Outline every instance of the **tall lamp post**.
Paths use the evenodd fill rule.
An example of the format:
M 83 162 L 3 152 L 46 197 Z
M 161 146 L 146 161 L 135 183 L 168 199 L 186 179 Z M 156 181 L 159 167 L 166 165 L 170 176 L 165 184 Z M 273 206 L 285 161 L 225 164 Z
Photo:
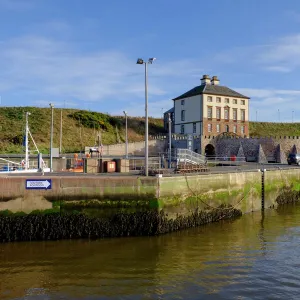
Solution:
M 145 66 L 145 176 L 148 176 L 148 81 L 147 66 L 148 64 L 152 64 L 156 58 L 149 58 L 148 61 L 144 61 L 143 59 L 139 58 L 137 60 L 137 64 L 141 64 L 140 65 L 144 64 Z
M 51 109 L 51 122 L 50 139 L 50 172 L 54 171 L 52 170 L 53 164 L 53 155 L 52 151 L 53 143 L 53 114 L 54 106 L 51 102 L 49 105 Z
M 171 125 L 171 121 L 172 123 L 171 117 L 171 113 L 168 113 L 168 117 L 169 133 L 169 166 L 167 167 L 171 168 L 171 146 L 172 140 Z
M 294 121 L 294 111 L 292 111 L 292 124 Z
M 127 118 L 127 113 L 128 112 L 124 111 L 123 112 L 125 116 L 125 156 L 127 160 L 128 158 L 128 133 Z

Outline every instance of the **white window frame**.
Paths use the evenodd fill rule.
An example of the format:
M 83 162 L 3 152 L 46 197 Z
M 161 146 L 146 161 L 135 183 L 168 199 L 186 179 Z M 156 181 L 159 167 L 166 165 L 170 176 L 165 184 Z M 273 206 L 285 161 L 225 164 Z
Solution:
M 207 109 L 207 117 L 208 119 L 212 119 L 213 115 L 213 108 L 210 106 L 208 106 Z
M 241 105 L 245 105 L 245 100 L 241 100 Z
M 181 121 L 185 121 L 185 110 L 181 110 Z
M 245 114 L 245 109 L 241 109 L 240 112 L 241 117 L 241 121 L 245 121 L 245 117 L 246 113 Z
M 213 102 L 213 97 L 211 96 L 207 96 L 207 102 Z
M 224 102 L 228 104 L 230 103 L 230 102 L 229 98 L 225 98 L 225 101 Z
M 220 131 L 220 124 L 216 124 L 216 130 L 218 134 Z
M 237 99 L 233 99 L 233 104 L 237 104 Z
M 237 131 L 237 126 L 235 124 L 233 127 L 233 131 L 236 135 Z
M 216 103 L 221 103 L 221 97 L 216 97 Z
M 233 109 L 233 120 L 236 121 L 237 121 L 237 113 L 238 115 L 237 109 Z
M 241 134 L 245 134 L 245 127 L 246 126 L 242 125 L 240 131 L 241 129 Z
M 185 105 L 185 100 L 183 98 L 181 101 L 181 105 Z
M 210 123 L 208 123 L 208 132 L 212 132 L 212 124 Z

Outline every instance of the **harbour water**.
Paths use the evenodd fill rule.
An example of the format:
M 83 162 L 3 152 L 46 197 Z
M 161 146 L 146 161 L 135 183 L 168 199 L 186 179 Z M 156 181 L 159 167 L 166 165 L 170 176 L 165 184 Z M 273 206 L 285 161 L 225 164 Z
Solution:
M 156 299 L 298 299 L 300 291 L 300 205 L 288 205 L 275 210 L 266 210 L 264 214 L 260 212 L 245 215 L 235 220 L 221 222 L 170 234 L 154 237 L 121 238 L 91 241 L 85 240 L 66 241 L 28 242 L 0 244 L 0 299 Z

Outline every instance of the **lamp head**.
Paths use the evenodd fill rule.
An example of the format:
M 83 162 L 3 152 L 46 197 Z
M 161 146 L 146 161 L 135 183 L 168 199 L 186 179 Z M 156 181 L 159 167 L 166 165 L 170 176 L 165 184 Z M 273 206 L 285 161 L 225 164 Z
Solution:
M 137 64 L 144 64 L 144 63 L 143 59 L 139 58 L 137 60 Z
M 127 115 L 127 111 L 123 111 L 124 115 L 126 116 Z
M 149 58 L 148 62 L 151 64 L 157 59 L 154 57 L 153 58 Z

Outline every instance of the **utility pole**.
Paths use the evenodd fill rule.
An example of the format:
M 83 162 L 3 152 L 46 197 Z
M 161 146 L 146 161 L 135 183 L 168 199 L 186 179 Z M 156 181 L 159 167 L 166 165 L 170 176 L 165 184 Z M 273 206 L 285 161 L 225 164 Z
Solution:
M 59 151 L 61 155 L 62 152 L 62 126 L 63 114 L 63 110 L 61 109 L 60 124 L 60 144 Z
M 172 139 L 171 134 L 172 136 L 171 127 L 171 121 L 172 123 L 171 117 L 171 113 L 168 113 L 168 117 L 169 129 L 169 166 L 167 167 L 171 168 L 171 143 Z
M 29 133 L 28 116 L 31 114 L 28 112 L 26 112 L 26 118 L 25 135 L 25 166 L 24 166 L 26 171 L 27 170 L 29 169 L 29 152 L 28 145 L 29 139 L 28 141 Z
M 51 111 L 51 124 L 50 128 L 51 126 L 50 133 L 50 172 L 54 171 L 53 170 L 53 155 L 52 151 L 53 145 L 53 120 L 54 106 L 51 102 L 49 105 L 50 105 Z

